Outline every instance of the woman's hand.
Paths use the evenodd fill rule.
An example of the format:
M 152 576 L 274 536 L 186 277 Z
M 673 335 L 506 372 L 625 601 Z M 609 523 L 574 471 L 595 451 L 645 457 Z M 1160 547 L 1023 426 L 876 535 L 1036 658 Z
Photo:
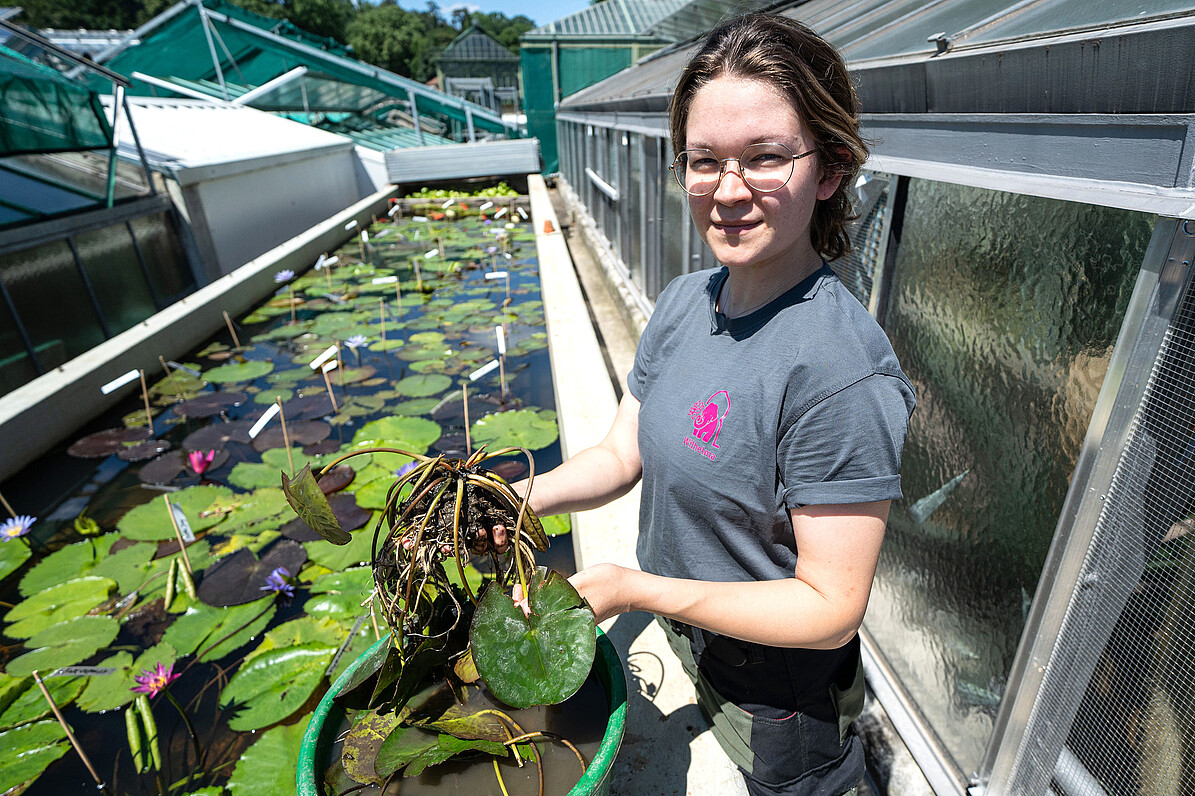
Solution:
M 595 615 L 595 623 L 600 623 L 611 617 L 634 609 L 630 596 L 630 586 L 637 571 L 612 564 L 604 563 L 587 567 L 569 578 L 569 581 L 589 604 Z

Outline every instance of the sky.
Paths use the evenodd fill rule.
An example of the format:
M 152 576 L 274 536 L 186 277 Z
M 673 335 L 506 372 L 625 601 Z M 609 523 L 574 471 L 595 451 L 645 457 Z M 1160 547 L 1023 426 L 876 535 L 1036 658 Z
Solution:
M 450 18 L 453 9 L 462 8 L 489 13 L 500 12 L 510 18 L 521 14 L 535 21 L 537 25 L 543 25 L 584 9 L 590 5 L 589 0 L 436 0 L 446 18 Z M 425 10 L 427 6 L 426 0 L 399 0 L 399 6 L 409 10 Z

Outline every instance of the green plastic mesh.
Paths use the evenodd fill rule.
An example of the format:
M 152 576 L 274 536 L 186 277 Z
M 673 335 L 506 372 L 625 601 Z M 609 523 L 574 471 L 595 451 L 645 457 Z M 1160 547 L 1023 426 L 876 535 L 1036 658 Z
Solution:
M 31 60 L 10 49 L 0 46 L 0 157 L 8 155 L 101 149 L 111 147 L 110 129 L 97 95 L 74 83 L 55 70 Z

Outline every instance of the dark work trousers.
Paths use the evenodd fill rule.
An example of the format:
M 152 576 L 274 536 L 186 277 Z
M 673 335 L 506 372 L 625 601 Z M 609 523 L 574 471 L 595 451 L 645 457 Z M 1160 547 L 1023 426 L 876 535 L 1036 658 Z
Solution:
M 698 703 L 722 748 L 742 772 L 750 796 L 840 796 L 853 793 L 864 776 L 863 746 L 850 726 L 863 710 L 864 682 L 857 637 L 840 650 L 826 651 L 776 648 L 737 640 L 669 620 L 660 620 L 672 647 L 695 686 Z

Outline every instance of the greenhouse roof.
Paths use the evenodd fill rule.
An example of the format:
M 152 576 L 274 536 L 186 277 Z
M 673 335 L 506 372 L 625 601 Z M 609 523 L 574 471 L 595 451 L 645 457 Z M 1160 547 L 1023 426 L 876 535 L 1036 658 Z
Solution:
M 474 22 L 471 26 L 456 37 L 443 51 L 437 60 L 442 61 L 481 61 L 518 62 L 518 56 L 487 34 Z
M 686 5 L 688 0 L 607 0 L 543 26 L 530 30 L 522 36 L 520 40 L 553 39 L 571 37 L 657 38 L 648 31 L 657 22 Z
M 97 60 L 123 75 L 147 75 L 151 81 L 139 77 L 133 88 L 134 93 L 155 94 L 164 81 L 184 86 L 200 93 L 230 100 L 250 89 L 270 88 L 253 94 L 249 104 L 266 110 L 361 110 L 375 100 L 416 98 L 420 114 L 454 119 L 485 131 L 510 134 L 513 126 L 485 107 L 442 93 L 413 80 L 349 58 L 346 50 L 335 42 L 305 33 L 287 22 L 261 17 L 217 0 L 186 0 L 170 8 L 133 33 L 119 45 L 97 56 Z
M 868 113 L 980 112 L 1189 113 L 1195 105 L 1195 4 L 1189 0 L 1109 0 L 1080 4 L 1059 0 L 936 0 L 809 0 L 780 12 L 804 22 L 841 50 L 857 81 L 862 106 Z M 562 100 L 560 110 L 664 112 L 682 67 L 698 45 L 690 42 L 651 54 L 632 67 Z

